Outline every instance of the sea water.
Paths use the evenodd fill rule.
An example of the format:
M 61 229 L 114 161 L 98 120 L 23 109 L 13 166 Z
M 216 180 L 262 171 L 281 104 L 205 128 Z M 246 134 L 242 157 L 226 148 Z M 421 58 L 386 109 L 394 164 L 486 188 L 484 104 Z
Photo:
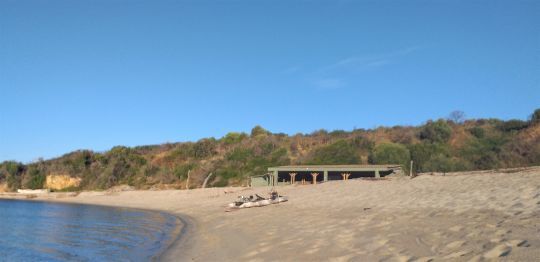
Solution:
M 177 236 L 180 224 L 177 218 L 165 213 L 131 209 L 72 204 L 60 204 L 45 202 L 30 201 L 0 200 L 0 261 L 145 261 L 157 258 Z

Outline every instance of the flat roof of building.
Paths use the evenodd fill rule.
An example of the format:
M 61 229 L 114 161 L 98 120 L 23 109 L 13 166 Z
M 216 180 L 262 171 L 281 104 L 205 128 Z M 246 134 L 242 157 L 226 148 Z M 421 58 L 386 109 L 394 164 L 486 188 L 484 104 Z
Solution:
M 364 171 L 385 170 L 389 170 L 399 168 L 402 166 L 395 164 L 388 164 L 386 165 L 297 165 L 283 166 L 269 167 L 267 171 L 328 171 Z

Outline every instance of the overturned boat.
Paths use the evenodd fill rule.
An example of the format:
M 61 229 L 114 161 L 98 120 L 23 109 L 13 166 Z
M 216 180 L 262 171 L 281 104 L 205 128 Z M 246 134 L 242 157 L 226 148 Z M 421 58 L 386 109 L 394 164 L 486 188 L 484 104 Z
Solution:
M 231 202 L 233 203 L 228 204 L 228 209 L 225 211 L 230 211 L 238 209 L 255 207 L 259 207 L 266 206 L 271 204 L 275 204 L 288 201 L 288 197 L 279 195 L 276 191 L 272 191 L 269 198 L 264 198 L 255 193 L 255 196 L 251 195 L 249 197 L 243 196 L 239 196 L 237 201 Z

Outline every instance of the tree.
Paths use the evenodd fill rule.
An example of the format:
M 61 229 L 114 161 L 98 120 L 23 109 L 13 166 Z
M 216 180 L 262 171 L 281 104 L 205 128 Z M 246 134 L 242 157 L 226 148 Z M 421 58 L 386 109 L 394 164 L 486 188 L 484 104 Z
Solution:
M 448 117 L 448 120 L 452 121 L 459 124 L 463 123 L 465 119 L 465 114 L 463 111 L 457 110 L 452 112 L 451 112 Z

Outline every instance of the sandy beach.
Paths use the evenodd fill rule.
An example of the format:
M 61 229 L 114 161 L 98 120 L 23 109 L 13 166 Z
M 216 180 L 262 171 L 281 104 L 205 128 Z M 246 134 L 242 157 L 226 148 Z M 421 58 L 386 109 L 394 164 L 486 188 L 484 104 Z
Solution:
M 537 261 L 540 257 L 540 167 L 521 170 L 438 174 L 424 174 L 412 179 L 405 177 L 396 177 L 383 180 L 355 180 L 331 182 L 315 185 L 299 185 L 278 187 L 279 193 L 289 196 L 289 202 L 269 206 L 224 213 L 225 206 L 239 195 L 266 194 L 269 188 L 219 188 L 184 190 L 103 192 L 83 192 L 74 197 L 64 193 L 53 193 L 36 198 L 64 202 L 140 208 L 167 211 L 180 217 L 185 223 L 182 236 L 162 255 L 162 260 L 173 261 L 365 261 L 479 261 L 486 260 Z

